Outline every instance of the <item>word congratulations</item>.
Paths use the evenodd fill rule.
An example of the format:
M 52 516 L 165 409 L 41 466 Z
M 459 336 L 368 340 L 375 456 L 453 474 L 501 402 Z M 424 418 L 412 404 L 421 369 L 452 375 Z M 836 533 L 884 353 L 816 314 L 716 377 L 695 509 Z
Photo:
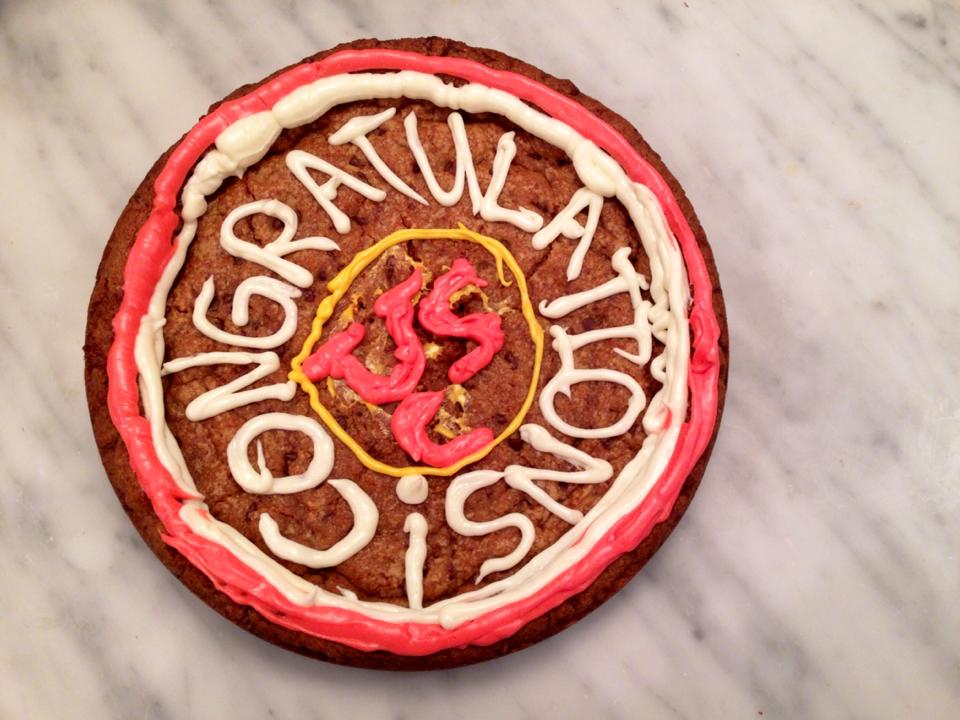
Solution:
M 297 212 L 277 198 L 246 203 L 229 212 L 220 227 L 220 245 L 229 255 L 260 265 L 281 279 L 264 275 L 244 279 L 232 294 L 231 320 L 238 329 L 247 325 L 253 295 L 273 301 L 284 311 L 281 326 L 268 336 L 252 336 L 220 330 L 207 318 L 216 290 L 213 276 L 205 281 L 193 307 L 193 325 L 207 338 L 245 350 L 206 353 L 168 361 L 161 368 L 164 375 L 203 365 L 255 365 L 251 371 L 192 400 L 185 409 L 188 420 L 200 421 L 241 406 L 266 400 L 291 401 L 296 391 L 293 381 L 250 387 L 280 368 L 276 349 L 293 338 L 298 326 L 296 298 L 316 281 L 310 270 L 285 258 L 298 250 L 339 251 L 338 242 L 326 237 L 297 238 Z M 650 361 L 652 349 L 651 303 L 640 296 L 649 286 L 630 261 L 630 248 L 622 247 L 609 258 L 615 277 L 590 289 L 541 302 L 539 314 L 554 320 L 606 298 L 626 294 L 633 310 L 633 323 L 572 334 L 556 323 L 549 330 L 560 368 L 542 389 L 538 405 L 548 425 L 572 438 L 604 438 L 622 435 L 633 427 L 647 402 L 642 387 L 632 375 L 608 368 L 577 368 L 574 351 L 595 343 L 625 338 L 636 344 L 635 352 L 613 348 L 621 357 L 641 367 Z M 529 208 L 505 208 L 499 203 L 517 148 L 512 130 L 499 138 L 487 188 L 482 192 L 462 116 L 452 111 L 447 120 L 456 156 L 450 189 L 441 188 L 420 139 L 416 114 L 411 111 L 403 120 L 407 144 L 431 197 L 443 207 L 453 207 L 468 193 L 472 215 L 491 222 L 506 222 L 530 234 L 534 249 L 544 250 L 560 237 L 577 241 L 566 268 L 567 282 L 578 278 L 599 223 L 604 197 L 583 186 L 576 191 L 567 204 L 550 222 Z M 392 310 L 398 317 L 390 334 L 397 342 L 397 366 L 385 382 L 381 375 L 374 378 L 351 352 L 362 339 L 362 327 L 333 336 L 305 370 L 314 377 L 346 377 L 349 384 L 379 402 L 399 400 L 399 424 L 408 419 L 417 432 L 397 435 L 405 451 L 432 464 L 448 463 L 450 453 L 427 441 L 424 426 L 436 407 L 406 399 L 429 395 L 412 391 L 423 370 L 423 352 L 404 353 L 404 332 L 412 321 L 412 296 L 422 289 L 418 273 L 380 297 L 377 311 L 389 324 Z M 530 423 L 521 427 L 521 438 L 535 449 L 559 457 L 577 468 L 570 472 L 511 466 L 501 472 L 482 470 L 457 476 L 447 488 L 446 520 L 461 535 L 484 535 L 510 526 L 520 531 L 521 541 L 510 554 L 485 561 L 478 577 L 514 567 L 533 545 L 534 527 L 520 512 L 482 523 L 468 520 L 462 511 L 469 494 L 502 479 L 569 523 L 577 523 L 583 515 L 552 498 L 536 481 L 599 483 L 612 477 L 612 466 L 552 437 L 545 428 Z M 292 493 L 319 486 L 333 469 L 334 445 L 322 425 L 312 418 L 280 412 L 257 415 L 243 425 L 228 445 L 228 464 L 237 483 L 251 494 Z M 335 566 L 360 551 L 375 535 L 379 513 L 369 496 L 353 481 L 342 479 L 328 481 L 351 506 L 355 528 L 331 548 L 317 551 L 284 537 L 268 512 L 260 515 L 260 532 L 266 544 L 276 556 L 314 567 Z M 285 156 L 286 167 L 316 201 L 340 235 L 351 232 L 351 219 L 335 201 L 343 186 L 376 203 L 385 200 L 387 192 L 312 154 L 296 149 Z M 557 393 L 570 397 L 572 385 L 592 382 L 619 384 L 629 392 L 628 404 L 618 421 L 602 428 L 584 428 L 562 419 L 554 406 Z M 351 118 L 327 139 L 331 145 L 354 144 L 388 187 L 421 204 L 429 203 L 382 160 L 370 136 L 397 113 L 391 108 L 377 114 Z M 276 478 L 268 470 L 259 436 L 270 430 L 297 431 L 313 441 L 314 458 L 302 474 Z M 423 516 L 412 512 L 405 529 L 410 535 L 408 597 L 411 607 L 419 607 L 422 600 L 421 578 L 426 528 Z M 504 340 L 498 326 L 470 338 L 480 344 L 451 368 L 451 382 L 458 383 L 488 363 Z M 420 321 L 442 335 L 456 319 L 449 310 L 449 296 L 458 285 L 451 274 L 450 281 L 422 303 Z M 274 218 L 282 226 L 277 238 L 262 246 L 236 236 L 236 222 L 258 214 Z M 485 428 L 464 437 L 458 456 L 492 440 L 492 433 Z M 477 284 L 472 267 L 456 266 L 450 270 Z M 257 468 L 249 461 L 248 448 L 256 440 Z M 393 292 L 403 301 L 386 308 Z

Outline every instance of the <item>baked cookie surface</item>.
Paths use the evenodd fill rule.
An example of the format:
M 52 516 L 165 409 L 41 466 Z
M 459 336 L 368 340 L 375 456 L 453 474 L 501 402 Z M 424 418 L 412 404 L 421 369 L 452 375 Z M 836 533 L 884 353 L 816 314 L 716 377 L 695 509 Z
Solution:
M 656 550 L 685 509 L 703 471 L 726 391 L 726 332 L 719 284 L 704 234 L 680 188 L 632 126 L 570 85 L 502 54 L 435 38 L 386 42 L 360 41 L 326 52 L 230 96 L 159 160 L 124 210 L 105 252 L 91 302 L 86 348 L 88 397 L 98 445 L 119 498 L 150 547 L 184 583 L 220 613 L 268 640 L 324 659 L 362 666 L 409 669 L 462 665 L 517 650 L 564 628 L 616 592 Z

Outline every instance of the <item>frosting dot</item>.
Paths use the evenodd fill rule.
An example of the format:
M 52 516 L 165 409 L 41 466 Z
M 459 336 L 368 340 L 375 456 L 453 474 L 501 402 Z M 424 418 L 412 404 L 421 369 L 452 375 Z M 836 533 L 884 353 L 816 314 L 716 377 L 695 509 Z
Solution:
M 428 495 L 428 483 L 426 479 L 423 475 L 418 474 L 414 475 L 406 475 L 400 478 L 397 483 L 396 490 L 397 497 L 404 503 L 412 505 L 419 504 L 425 501 Z

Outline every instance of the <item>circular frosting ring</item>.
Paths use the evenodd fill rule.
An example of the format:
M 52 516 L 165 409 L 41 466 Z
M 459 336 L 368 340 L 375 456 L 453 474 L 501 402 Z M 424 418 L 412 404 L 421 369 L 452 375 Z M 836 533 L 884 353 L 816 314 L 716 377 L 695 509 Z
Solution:
M 467 644 L 486 645 L 511 635 L 522 626 L 589 586 L 614 559 L 637 546 L 657 522 L 667 518 L 689 472 L 706 448 L 716 424 L 720 365 L 719 327 L 712 305 L 712 283 L 697 241 L 665 181 L 616 130 L 575 101 L 527 77 L 461 58 L 428 56 L 397 50 L 343 50 L 316 62 L 303 64 L 281 74 L 241 98 L 226 102 L 200 121 L 173 151 L 155 183 L 155 200 L 149 219 L 139 231 L 124 271 L 124 296 L 113 322 L 115 338 L 108 355 L 108 405 L 113 421 L 125 443 L 135 472 L 166 532 L 163 537 L 237 603 L 249 605 L 279 625 L 364 650 L 381 649 L 403 655 L 424 655 Z M 177 485 L 156 455 L 149 421 L 141 415 L 134 348 L 142 317 L 148 312 L 152 291 L 176 249 L 171 240 L 179 219 L 175 211 L 178 191 L 192 167 L 224 128 L 243 117 L 269 109 L 275 101 L 300 86 L 326 76 L 364 70 L 406 70 L 449 75 L 511 93 L 572 127 L 618 161 L 633 181 L 646 185 L 658 199 L 683 255 L 692 292 L 689 321 L 693 344 L 688 379 L 690 394 L 689 419 L 682 425 L 674 453 L 653 489 L 634 510 L 625 515 L 583 559 L 533 594 L 450 629 L 437 624 L 389 623 L 342 608 L 297 606 L 226 549 L 192 532 L 180 515 L 183 501 L 197 498 Z M 260 587 L 256 596 L 248 590 Z

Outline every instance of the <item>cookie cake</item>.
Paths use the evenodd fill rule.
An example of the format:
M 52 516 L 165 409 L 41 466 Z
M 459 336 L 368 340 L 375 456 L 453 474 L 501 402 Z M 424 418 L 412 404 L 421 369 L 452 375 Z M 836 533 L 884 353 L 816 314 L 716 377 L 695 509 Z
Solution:
M 451 668 L 529 646 L 571 624 L 621 588 L 658 548 L 686 508 L 702 475 L 722 409 L 726 376 L 726 330 L 717 274 L 703 230 L 678 184 L 631 124 L 571 85 L 504 54 L 438 38 L 357 41 L 320 53 L 228 96 L 158 160 L 127 204 L 106 247 L 90 303 L 85 354 L 89 409 L 104 465 L 123 506 L 153 552 L 201 599 L 238 625 L 294 651 L 350 665 L 395 669 Z

